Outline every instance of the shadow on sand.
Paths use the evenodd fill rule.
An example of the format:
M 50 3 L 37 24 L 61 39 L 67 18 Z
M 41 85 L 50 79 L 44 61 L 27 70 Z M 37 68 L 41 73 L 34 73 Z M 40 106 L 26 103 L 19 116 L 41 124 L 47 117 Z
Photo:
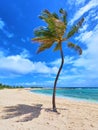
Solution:
M 4 112 L 7 114 L 1 118 L 6 119 L 17 117 L 19 117 L 19 120 L 16 122 L 25 122 L 33 120 L 33 119 L 38 117 L 40 114 L 42 108 L 42 104 L 37 104 L 31 105 L 33 106 L 22 104 L 20 104 L 16 106 L 9 106 L 4 108 Z
M 9 106 L 4 108 L 4 110 L 3 110 L 6 115 L 2 116 L 3 119 L 8 119 L 16 117 L 18 117 L 17 123 L 18 122 L 25 122 L 33 120 L 34 118 L 38 118 L 42 109 L 47 112 L 51 112 L 54 113 L 53 110 L 54 109 L 49 108 L 45 108 L 41 107 L 44 105 L 40 104 L 27 105 L 23 104 L 19 104 L 16 106 Z M 61 111 L 65 111 L 68 109 L 62 108 L 57 108 L 57 110 Z M 55 112 L 55 114 L 61 114 L 59 112 Z
M 61 111 L 65 111 L 69 109 L 62 108 L 58 108 L 57 107 L 57 112 L 54 112 L 53 109 L 49 108 L 42 108 L 45 109 L 46 112 L 50 112 L 58 114 L 60 114 L 60 112 L 58 112 L 58 110 Z

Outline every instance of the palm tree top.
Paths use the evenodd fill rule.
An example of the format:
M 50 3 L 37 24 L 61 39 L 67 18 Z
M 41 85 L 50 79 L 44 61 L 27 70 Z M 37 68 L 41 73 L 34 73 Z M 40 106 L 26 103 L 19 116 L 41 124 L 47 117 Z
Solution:
M 63 41 L 67 41 L 70 38 L 76 33 L 77 33 L 82 24 L 84 20 L 84 18 L 80 19 L 80 20 L 77 24 L 72 26 L 69 32 L 67 34 L 67 12 L 63 9 L 61 8 L 59 11 L 60 15 L 59 15 L 55 13 L 50 13 L 47 9 L 43 11 L 39 17 L 39 18 L 43 20 L 47 23 L 46 27 L 42 26 L 34 30 L 35 38 L 32 38 L 32 41 L 41 43 L 41 44 L 37 52 L 38 52 L 38 53 L 43 51 L 49 48 L 55 43 L 56 45 L 54 49 L 54 51 L 58 50 L 60 49 L 60 45 L 59 43 Z M 82 50 L 79 46 L 72 43 L 73 42 L 69 42 L 67 43 L 68 47 L 73 48 L 79 52 L 79 54 L 82 54 Z

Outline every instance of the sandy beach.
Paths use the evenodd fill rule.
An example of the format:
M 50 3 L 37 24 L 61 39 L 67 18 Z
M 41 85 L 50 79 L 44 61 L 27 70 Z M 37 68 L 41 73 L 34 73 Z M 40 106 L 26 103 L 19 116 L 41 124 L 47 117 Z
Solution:
M 52 112 L 51 97 L 32 93 L 29 92 L 29 90 L 23 89 L 3 89 L 5 90 L 0 90 L 0 130 L 98 130 L 98 104 L 96 103 L 89 103 L 81 101 L 77 101 L 73 100 L 58 98 L 56 96 L 56 101 L 58 113 Z

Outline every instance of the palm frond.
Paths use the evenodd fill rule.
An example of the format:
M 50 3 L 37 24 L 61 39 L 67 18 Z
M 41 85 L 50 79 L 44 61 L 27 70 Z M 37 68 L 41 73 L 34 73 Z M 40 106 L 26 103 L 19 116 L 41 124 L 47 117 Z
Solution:
M 56 51 L 60 50 L 60 46 L 61 47 L 59 43 L 57 43 L 54 49 L 54 51 Z
M 49 48 L 53 45 L 53 42 L 48 42 L 50 43 L 42 44 L 41 44 L 37 52 L 38 53 L 39 53 Z
M 71 29 L 67 35 L 67 39 L 74 35 L 76 33 L 77 33 L 82 24 L 84 20 L 84 18 L 83 18 L 76 24 L 78 25 L 74 25 Z
M 55 12 L 51 14 L 53 15 L 56 19 L 59 19 L 59 17 Z
M 35 36 L 40 37 L 41 36 L 43 36 L 46 37 L 44 36 L 49 37 L 54 37 L 56 36 L 52 33 L 51 32 L 48 28 L 42 27 L 40 27 L 34 30 L 34 32 Z
M 77 52 L 78 50 L 80 56 L 82 54 L 82 50 L 80 46 L 77 45 L 75 48 Z
M 56 19 L 55 15 L 51 13 L 47 10 L 44 10 L 39 17 L 39 18 L 43 20 L 48 24 L 49 24 L 55 20 L 53 19 Z
M 82 50 L 81 47 L 73 43 L 69 42 L 68 45 L 69 48 L 72 48 L 76 50 L 76 52 L 77 50 L 80 56 L 82 54 Z
M 62 8 L 58 11 L 62 14 L 62 21 L 63 21 L 65 25 L 65 30 L 67 26 L 67 12 L 63 9 Z
M 65 26 L 64 22 L 61 21 L 56 13 L 51 13 L 47 10 L 44 10 L 41 15 L 40 18 L 44 20 L 48 25 L 48 27 L 47 27 L 50 31 L 50 32 L 56 36 L 57 37 L 62 37 L 62 35 L 63 35 L 65 30 Z
M 32 38 L 32 41 L 42 43 L 47 45 L 47 43 L 53 43 L 54 41 L 54 39 L 52 38 L 48 38 L 43 36 L 41 37 Z

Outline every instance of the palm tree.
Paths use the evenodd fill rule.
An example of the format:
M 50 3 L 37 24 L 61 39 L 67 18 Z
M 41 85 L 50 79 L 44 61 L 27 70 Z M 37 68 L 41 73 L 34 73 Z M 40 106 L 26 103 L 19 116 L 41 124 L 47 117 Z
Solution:
M 81 56 L 82 52 L 82 49 L 77 45 L 71 42 L 69 42 L 69 39 L 76 33 L 77 33 L 82 24 L 84 20 L 84 18 L 81 19 L 76 25 L 72 26 L 72 27 L 68 33 L 67 33 L 66 29 L 67 31 L 67 12 L 61 8 L 59 11 L 60 15 L 59 17 L 56 13 L 51 13 L 47 10 L 44 10 L 40 16 L 38 17 L 43 20 L 47 23 L 47 26 L 46 27 L 42 26 L 34 30 L 35 38 L 32 38 L 32 41 L 41 43 L 39 48 L 37 52 L 38 53 L 39 53 L 45 50 L 50 48 L 54 43 L 55 45 L 54 51 L 60 50 L 58 51 L 60 51 L 61 59 L 61 64 L 56 76 L 54 83 L 53 94 L 52 99 L 53 111 L 56 112 L 57 112 L 55 100 L 56 91 L 56 87 L 59 76 L 64 63 L 64 57 L 62 48 L 62 44 L 64 41 L 68 41 L 66 42 L 68 47 L 75 49 Z

